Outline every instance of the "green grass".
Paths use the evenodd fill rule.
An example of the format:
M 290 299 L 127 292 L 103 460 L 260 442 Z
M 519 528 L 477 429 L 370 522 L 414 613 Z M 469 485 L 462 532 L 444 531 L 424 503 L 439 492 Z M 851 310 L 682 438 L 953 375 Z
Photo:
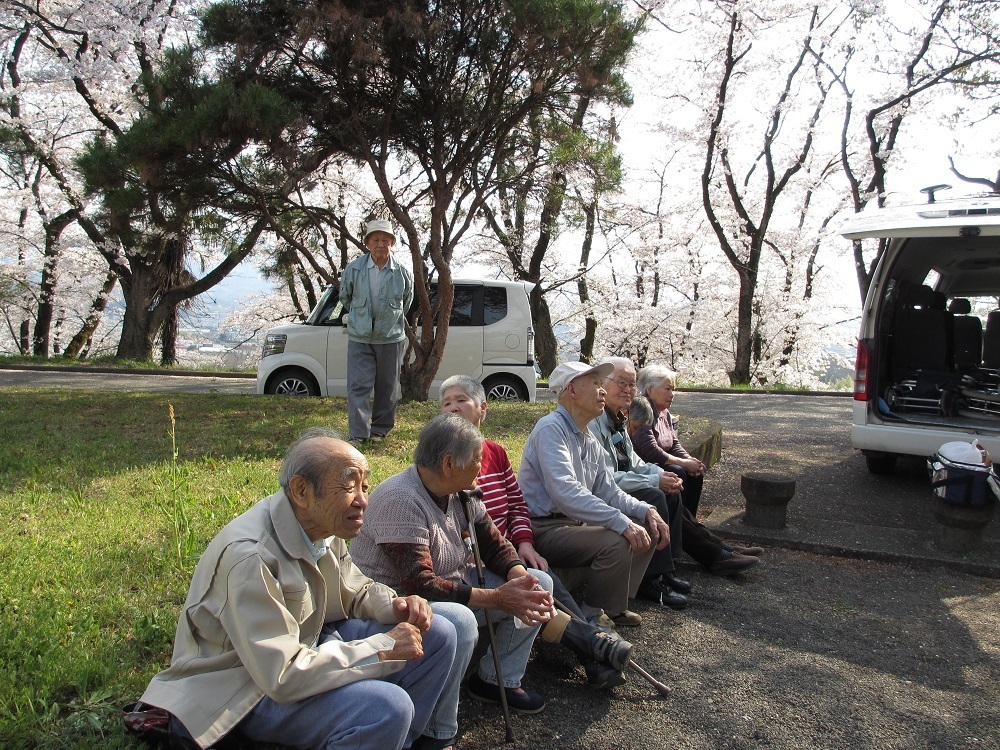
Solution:
M 346 435 L 346 413 L 343 399 L 292 399 L 280 397 L 99 392 L 5 388 L 0 395 L 0 502 L 6 527 L 0 542 L 0 748 L 136 748 L 119 721 L 119 708 L 139 696 L 152 676 L 169 663 L 175 625 L 196 557 L 223 525 L 277 488 L 277 473 L 285 447 L 306 427 L 330 427 Z M 420 429 L 438 411 L 436 402 L 402 404 L 391 437 L 366 449 L 375 484 L 407 466 Z M 534 422 L 554 407 L 551 403 L 489 405 L 483 433 L 506 447 L 515 468 Z M 684 432 L 701 429 L 705 421 L 684 415 Z
M 275 397 L 56 391 L 4 388 L 0 418 L 0 493 L 6 533 L 0 536 L 0 556 L 4 571 L 0 581 L 0 748 L 134 748 L 117 715 L 121 706 L 139 696 L 152 675 L 168 664 L 176 620 L 196 556 L 225 523 L 277 488 L 277 472 L 284 449 L 304 428 L 320 426 L 346 431 L 345 403 L 339 399 L 280 399 Z M 400 408 L 398 425 L 386 442 L 367 448 L 375 483 L 407 466 L 419 429 L 437 412 L 436 403 L 407 403 Z M 506 446 L 516 467 L 525 439 L 536 420 L 552 408 L 551 404 L 491 404 L 483 432 Z M 175 426 L 172 440 L 169 404 L 174 406 Z

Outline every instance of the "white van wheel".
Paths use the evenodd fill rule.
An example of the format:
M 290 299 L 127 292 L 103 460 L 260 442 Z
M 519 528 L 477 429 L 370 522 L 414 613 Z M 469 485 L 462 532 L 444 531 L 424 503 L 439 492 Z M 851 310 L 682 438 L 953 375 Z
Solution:
M 294 396 L 319 396 L 319 389 L 311 375 L 306 371 L 299 369 L 283 370 L 272 378 L 267 387 L 266 392 L 271 395 Z
M 496 401 L 527 401 L 527 394 L 524 389 L 523 384 L 511 377 L 498 376 L 487 380 L 484 385 L 486 392 L 487 400 Z

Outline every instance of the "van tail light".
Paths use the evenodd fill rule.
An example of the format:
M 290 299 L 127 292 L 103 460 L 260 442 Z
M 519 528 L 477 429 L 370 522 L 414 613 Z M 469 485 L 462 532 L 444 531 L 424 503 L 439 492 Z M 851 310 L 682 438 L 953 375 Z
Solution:
M 534 365 L 534 338 L 535 336 L 533 328 L 528 328 L 527 333 L 527 365 Z
M 870 397 L 869 379 L 870 367 L 870 340 L 859 340 L 857 348 L 854 387 L 854 399 L 858 401 L 868 401 Z

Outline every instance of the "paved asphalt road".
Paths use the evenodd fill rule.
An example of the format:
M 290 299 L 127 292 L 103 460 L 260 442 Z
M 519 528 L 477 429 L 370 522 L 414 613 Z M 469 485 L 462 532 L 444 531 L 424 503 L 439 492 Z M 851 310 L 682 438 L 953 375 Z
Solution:
M 152 374 L 129 374 L 94 372 L 84 372 L 0 369 L 0 387 L 13 386 L 24 386 L 40 388 L 71 388 L 101 390 L 177 393 L 208 393 L 212 392 L 235 395 L 256 393 L 256 381 L 254 375 L 233 377 L 213 376 L 189 376 Z

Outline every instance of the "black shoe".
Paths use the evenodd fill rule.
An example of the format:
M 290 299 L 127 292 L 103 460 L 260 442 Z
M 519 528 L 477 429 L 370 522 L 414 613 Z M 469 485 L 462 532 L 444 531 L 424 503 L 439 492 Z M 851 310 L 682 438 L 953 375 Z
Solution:
M 545 699 L 539 694 L 520 687 L 516 688 L 504 688 L 508 707 L 512 711 L 517 713 L 532 714 L 541 712 L 545 705 Z M 487 682 L 475 674 L 469 680 L 467 687 L 469 696 L 475 700 L 486 703 L 500 704 L 501 700 L 498 686 Z
M 655 578 L 643 580 L 637 592 L 638 597 L 678 610 L 686 608 L 688 601 L 687 597 L 674 591 L 660 576 Z
M 632 651 L 632 644 L 617 635 L 610 635 L 591 624 L 574 618 L 569 621 L 559 641 L 576 653 L 585 664 L 589 661 L 595 661 L 620 671 L 626 668 Z
M 688 604 L 688 599 L 685 595 L 678 593 L 667 587 L 665 587 L 662 600 L 662 605 L 677 610 L 684 610 Z
M 765 550 L 761 547 L 757 546 L 745 546 L 729 543 L 724 543 L 724 548 L 731 552 L 741 555 L 757 557 L 764 553 Z
M 615 687 L 624 684 L 626 680 L 622 672 L 605 665 L 590 661 L 584 664 L 585 671 L 587 675 L 589 686 L 598 689 L 606 689 Z
M 427 735 L 421 735 L 411 744 L 411 750 L 442 750 L 455 746 L 455 737 L 444 739 L 434 738 Z
M 653 602 L 657 604 L 662 604 L 663 590 L 658 586 L 659 580 L 658 578 L 655 579 L 643 579 L 637 590 L 636 597 L 642 599 Z
M 663 575 L 662 580 L 673 590 L 682 594 L 689 594 L 692 590 L 692 584 L 688 580 L 678 577 L 674 571 Z
M 709 566 L 709 571 L 715 575 L 728 576 L 735 575 L 759 562 L 757 557 L 738 554 L 724 550 L 720 558 Z

